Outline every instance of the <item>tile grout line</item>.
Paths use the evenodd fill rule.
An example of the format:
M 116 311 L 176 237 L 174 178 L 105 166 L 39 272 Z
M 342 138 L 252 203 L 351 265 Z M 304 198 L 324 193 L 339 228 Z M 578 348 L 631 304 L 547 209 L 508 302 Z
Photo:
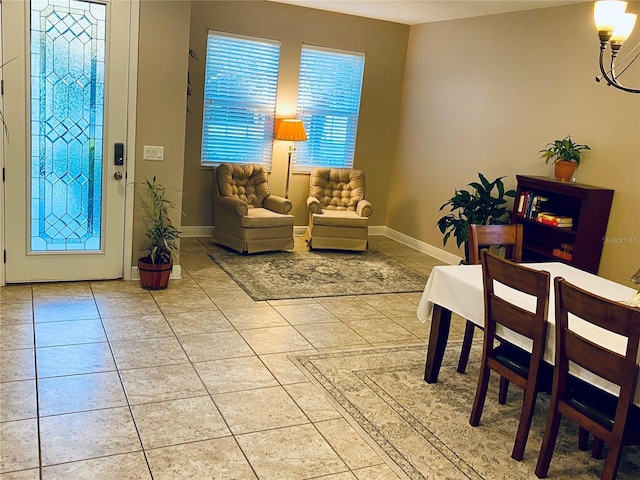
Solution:
M 33 291 L 33 285 L 30 285 L 31 296 L 31 300 L 33 335 L 34 374 L 36 410 L 36 426 L 37 442 L 38 446 L 37 450 L 38 456 L 38 476 L 39 480 L 43 480 L 43 469 L 42 446 L 41 426 L 40 403 L 39 385 L 38 364 L 37 343 L 36 334 L 35 301 Z
M 91 282 L 89 282 L 89 287 L 91 290 L 93 299 L 100 321 L 114 364 L 118 378 L 126 400 L 128 409 L 140 444 L 141 451 L 143 455 L 148 472 L 151 480 L 153 480 L 153 474 L 142 439 L 129 397 L 126 390 L 119 366 L 114 353 L 110 338 L 105 327 L 102 314 L 100 311 Z

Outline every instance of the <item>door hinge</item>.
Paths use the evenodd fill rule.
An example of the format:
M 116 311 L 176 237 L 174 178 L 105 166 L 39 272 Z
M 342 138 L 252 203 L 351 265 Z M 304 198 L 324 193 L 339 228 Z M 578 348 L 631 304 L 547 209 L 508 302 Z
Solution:
M 5 167 L 2 167 L 2 181 L 4 184 L 5 180 Z
M 4 80 L 0 80 L 0 95 L 4 95 Z
M 6 264 L 7 256 L 6 250 L 3 250 L 3 263 Z

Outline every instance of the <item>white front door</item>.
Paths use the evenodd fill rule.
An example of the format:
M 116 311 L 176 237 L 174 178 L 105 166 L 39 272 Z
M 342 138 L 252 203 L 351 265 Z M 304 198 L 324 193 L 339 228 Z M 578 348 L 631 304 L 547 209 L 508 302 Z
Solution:
M 125 213 L 127 122 L 129 74 L 131 0 L 32 0 L 2 2 L 3 57 L 6 61 L 15 57 L 4 69 L 5 163 L 5 213 L 6 283 L 119 278 L 123 276 L 123 261 Z

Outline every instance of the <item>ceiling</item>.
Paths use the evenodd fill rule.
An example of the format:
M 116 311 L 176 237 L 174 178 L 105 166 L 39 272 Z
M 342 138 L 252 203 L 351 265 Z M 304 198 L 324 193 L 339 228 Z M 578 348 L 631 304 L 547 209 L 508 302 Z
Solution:
M 411 25 L 432 22 L 518 11 L 535 9 L 575 3 L 582 3 L 588 0 L 456 0 L 349 0 L 345 1 L 337 0 L 269 0 L 289 4 L 389 21 Z

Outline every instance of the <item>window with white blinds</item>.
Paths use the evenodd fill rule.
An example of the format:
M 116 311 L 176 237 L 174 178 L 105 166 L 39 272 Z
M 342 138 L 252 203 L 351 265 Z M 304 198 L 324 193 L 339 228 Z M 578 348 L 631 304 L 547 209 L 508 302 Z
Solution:
M 302 46 L 297 115 L 304 123 L 308 140 L 297 144 L 297 152 L 293 171 L 305 172 L 317 167 L 351 168 L 353 164 L 365 59 L 365 55 L 360 53 L 331 50 L 310 46 Z
M 204 87 L 204 101 L 201 163 L 207 167 L 224 162 L 239 163 L 257 163 L 270 167 L 273 148 L 273 134 L 275 114 L 280 50 L 280 42 L 275 41 L 237 36 L 218 32 L 210 31 L 208 35 Z

